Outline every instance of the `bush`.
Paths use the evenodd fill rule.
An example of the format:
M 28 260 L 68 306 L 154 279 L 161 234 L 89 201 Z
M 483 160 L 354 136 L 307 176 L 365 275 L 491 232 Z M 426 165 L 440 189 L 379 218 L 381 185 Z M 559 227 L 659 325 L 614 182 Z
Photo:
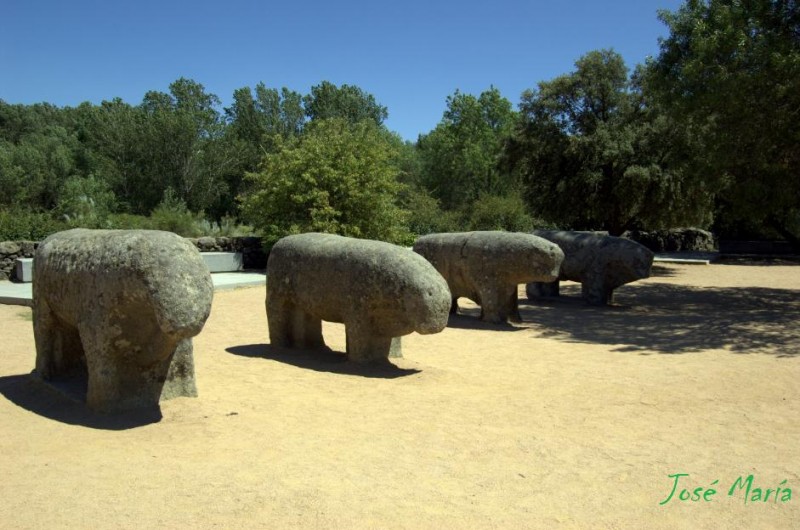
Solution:
M 202 234 L 198 224 L 203 218 L 201 214 L 194 214 L 188 210 L 185 202 L 177 196 L 170 187 L 165 192 L 161 203 L 152 212 L 150 218 L 151 225 L 153 229 L 173 232 L 184 237 L 198 237 Z
M 252 190 L 241 199 L 243 216 L 259 230 L 267 248 L 286 235 L 314 231 L 407 244 L 411 238 L 406 227 L 408 213 L 397 206 L 396 200 L 402 187 L 397 180 L 398 169 L 391 162 L 397 158 L 396 149 L 379 127 L 367 120 L 354 125 L 338 119 L 326 119 L 311 124 L 303 136 L 287 142 L 278 141 L 275 152 L 265 156 L 259 173 L 246 174 Z
M 0 210 L 0 241 L 15 241 L 26 240 L 39 241 L 51 234 L 72 227 L 66 221 L 55 219 L 50 213 L 29 211 L 17 208 Z
M 460 215 L 456 212 L 442 210 L 439 201 L 423 190 L 417 189 L 409 189 L 403 194 L 402 205 L 409 213 L 408 227 L 411 232 L 417 236 L 435 233 L 458 231 L 461 225 Z
M 89 228 L 101 228 L 105 226 L 106 217 L 116 208 L 116 199 L 114 194 L 107 183 L 91 175 L 87 177 L 71 177 L 65 181 L 59 194 L 56 210 L 57 215 L 71 224 Z
M 219 222 L 211 221 L 203 218 L 196 221 L 197 228 L 201 235 L 215 237 L 234 237 L 254 235 L 254 230 L 252 226 L 242 224 L 238 224 L 236 219 L 225 215 Z
M 513 192 L 502 196 L 483 194 L 473 202 L 467 215 L 469 230 L 500 230 L 522 232 L 530 232 L 534 227 L 534 220 L 527 211 L 527 207 L 519 193 Z

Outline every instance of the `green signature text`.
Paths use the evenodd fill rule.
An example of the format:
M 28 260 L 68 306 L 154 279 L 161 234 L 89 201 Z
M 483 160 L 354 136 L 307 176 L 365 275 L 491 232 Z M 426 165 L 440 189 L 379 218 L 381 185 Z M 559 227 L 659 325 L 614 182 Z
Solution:
M 764 485 L 756 482 L 754 476 L 752 474 L 745 476 L 739 476 L 729 486 L 725 485 L 720 489 L 723 493 L 727 492 L 727 497 L 741 498 L 745 504 L 760 502 L 786 503 L 792 499 L 792 490 L 787 483 L 787 479 L 782 481 L 773 487 L 763 487 Z M 671 488 L 668 495 L 658 505 L 665 505 L 673 501 L 696 502 L 712 502 L 718 491 L 720 480 L 714 480 L 707 486 L 683 486 L 690 482 L 689 473 L 676 473 L 667 476 L 671 481 Z

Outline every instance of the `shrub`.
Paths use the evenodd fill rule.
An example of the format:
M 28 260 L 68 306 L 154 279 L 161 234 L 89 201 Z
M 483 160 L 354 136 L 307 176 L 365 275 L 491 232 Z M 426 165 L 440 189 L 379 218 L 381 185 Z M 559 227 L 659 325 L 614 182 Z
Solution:
M 524 232 L 532 231 L 535 222 L 528 212 L 520 193 L 513 192 L 502 196 L 483 194 L 472 204 L 468 213 L 468 224 L 470 230 L 500 230 Z
M 50 234 L 73 227 L 64 221 L 56 219 L 49 213 L 29 211 L 18 208 L 0 210 L 0 241 L 12 241 L 27 240 L 40 241 Z
M 458 231 L 461 225 L 461 220 L 458 212 L 441 210 L 439 201 L 424 190 L 413 188 L 408 190 L 403 194 L 402 201 L 403 207 L 409 212 L 408 221 L 409 230 L 416 235 L 423 235 L 434 233 Z
M 354 125 L 338 119 L 327 119 L 311 124 L 303 136 L 287 142 L 278 142 L 275 152 L 265 156 L 259 173 L 247 174 L 252 190 L 241 199 L 243 216 L 259 230 L 267 247 L 286 235 L 312 231 L 323 232 L 406 244 L 410 238 L 406 225 L 408 213 L 397 206 L 396 199 L 402 187 L 397 180 L 398 169 L 391 162 L 398 157 L 395 148 L 380 128 L 367 120 Z

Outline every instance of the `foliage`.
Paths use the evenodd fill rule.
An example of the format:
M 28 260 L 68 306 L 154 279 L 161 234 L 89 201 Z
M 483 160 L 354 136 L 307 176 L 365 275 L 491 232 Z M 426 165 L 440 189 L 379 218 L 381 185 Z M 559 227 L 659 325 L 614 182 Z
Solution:
M 218 222 L 205 219 L 199 219 L 196 223 L 197 228 L 201 236 L 222 237 L 231 237 L 250 236 L 255 233 L 253 227 L 243 224 L 238 223 L 235 217 L 225 216 Z
M 511 134 L 516 118 L 510 102 L 501 96 L 499 91 L 492 87 L 477 97 L 457 91 L 447 98 L 447 108 L 441 121 L 431 133 L 420 137 L 418 144 L 421 163 L 420 185 L 430 191 L 446 210 L 454 210 L 472 203 L 483 193 L 494 194 L 504 194 L 515 187 L 515 181 L 510 173 L 503 170 L 499 164 L 505 143 Z
M 530 232 L 534 227 L 534 221 L 527 211 L 527 207 L 521 195 L 517 191 L 504 195 L 491 195 L 484 193 L 472 204 L 469 210 L 468 224 L 470 230 L 498 230 L 524 232 Z
M 523 177 L 527 199 L 537 213 L 551 222 L 578 229 L 602 229 L 616 235 L 635 227 L 660 227 L 665 225 L 708 224 L 713 195 L 703 181 L 691 179 L 684 170 L 682 158 L 687 145 L 684 138 L 673 132 L 671 123 L 658 108 L 648 103 L 635 79 L 630 79 L 622 57 L 611 49 L 589 52 L 577 61 L 575 71 L 540 84 L 537 89 L 524 92 L 520 106 L 522 117 L 517 133 L 507 150 L 508 161 Z
M 201 235 L 198 225 L 198 221 L 202 220 L 202 214 L 196 215 L 189 211 L 184 201 L 178 197 L 172 189 L 169 188 L 165 191 L 163 200 L 153 211 L 150 217 L 150 221 L 152 229 L 169 231 L 185 237 L 197 237 Z
M 279 140 L 276 152 L 265 156 L 259 172 L 246 175 L 252 186 L 250 192 L 242 197 L 242 210 L 246 219 L 262 233 L 268 246 L 287 234 L 315 231 L 397 242 L 407 240 L 408 234 L 404 225 L 406 213 L 394 203 L 401 186 L 396 180 L 397 170 L 391 163 L 396 153 L 383 131 L 369 119 L 353 125 L 339 118 L 312 122 L 302 136 L 288 141 Z
M 670 36 L 661 41 L 660 55 L 648 64 L 647 86 L 669 110 L 680 127 L 703 131 L 697 138 L 699 155 L 693 158 L 697 178 L 718 178 L 726 185 L 718 199 L 727 223 L 738 220 L 770 226 L 800 247 L 800 136 L 800 122 L 796 113 L 800 105 L 800 7 L 795 0 L 762 0 L 750 1 L 726 0 L 689 0 L 675 12 L 661 11 L 660 18 L 669 26 Z
M 55 219 L 48 213 L 34 211 L 17 207 L 8 209 L 0 209 L 0 241 L 20 241 L 25 240 L 40 241 L 52 233 L 71 228 L 65 221 Z
M 107 182 L 91 175 L 87 177 L 76 176 L 68 178 L 64 183 L 59 195 L 55 213 L 68 221 L 80 220 L 85 223 L 95 224 L 102 223 L 107 217 L 109 213 L 115 210 L 116 204 L 116 199 Z
M 401 195 L 401 201 L 403 208 L 409 212 L 408 219 L 408 227 L 411 233 L 418 235 L 423 235 L 434 233 L 459 231 L 461 224 L 460 212 L 442 210 L 439 201 L 424 190 L 417 188 L 407 188 Z
M 306 114 L 312 120 L 324 120 L 333 118 L 342 119 L 352 124 L 358 123 L 365 120 L 369 120 L 380 126 L 388 117 L 387 108 L 377 103 L 375 97 L 356 86 L 344 84 L 340 87 L 327 81 L 323 81 L 322 83 L 311 88 L 311 93 L 303 97 L 303 102 Z

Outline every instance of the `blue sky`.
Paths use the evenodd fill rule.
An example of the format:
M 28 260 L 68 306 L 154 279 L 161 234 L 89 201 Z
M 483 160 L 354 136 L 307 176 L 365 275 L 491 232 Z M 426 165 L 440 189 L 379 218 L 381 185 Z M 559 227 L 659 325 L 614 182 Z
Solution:
M 0 99 L 13 103 L 49 102 L 61 106 L 74 106 L 86 100 L 95 103 L 116 97 L 137 105 L 148 90 L 168 91 L 168 84 L 182 76 L 196 80 L 229 105 L 234 89 L 263 82 L 269 87 L 286 87 L 305 94 L 320 81 L 356 85 L 375 96 L 389 111 L 388 127 L 411 141 L 434 128 L 441 119 L 447 97 L 457 89 L 475 95 L 492 85 L 516 105 L 523 90 L 573 69 L 575 60 L 588 51 L 610 47 L 622 54 L 630 68 L 658 52 L 658 37 L 668 33 L 656 16 L 657 9 L 677 10 L 679 0 L 549 1 L 498 0 L 479 2 L 472 0 L 412 0 L 389 2 L 366 0 L 287 2 L 243 0 L 177 2 L 172 0 L 145 0 L 117 2 L 110 0 L 5 0 L 0 16 Z

